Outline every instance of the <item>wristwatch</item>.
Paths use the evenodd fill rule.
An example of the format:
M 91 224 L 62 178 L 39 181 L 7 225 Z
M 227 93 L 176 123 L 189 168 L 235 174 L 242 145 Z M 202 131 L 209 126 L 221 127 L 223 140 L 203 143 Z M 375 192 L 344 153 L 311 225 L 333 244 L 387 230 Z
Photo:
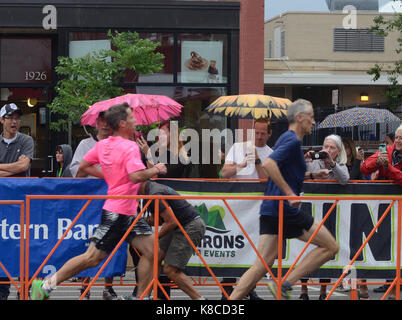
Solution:
M 255 160 L 255 165 L 258 165 L 262 163 L 261 159 L 259 158 Z

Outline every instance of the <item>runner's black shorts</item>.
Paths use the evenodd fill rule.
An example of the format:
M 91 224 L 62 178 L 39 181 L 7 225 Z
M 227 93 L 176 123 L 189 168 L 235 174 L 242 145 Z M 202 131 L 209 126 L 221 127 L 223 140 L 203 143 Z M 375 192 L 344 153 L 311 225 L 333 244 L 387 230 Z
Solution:
M 314 222 L 314 218 L 308 213 L 301 210 L 298 214 L 294 215 L 284 215 L 283 222 L 283 238 L 288 239 L 300 237 L 303 233 L 303 230 L 309 231 L 312 226 Z M 279 218 L 278 216 L 264 215 L 260 215 L 260 235 L 265 234 L 278 234 Z
M 95 243 L 96 248 L 108 254 L 112 251 L 137 217 L 133 215 L 126 215 L 114 213 L 109 211 L 104 210 L 102 211 L 101 224 L 97 228 L 90 240 Z M 137 222 L 125 240 L 130 244 L 135 236 L 142 235 L 152 235 L 152 230 L 145 220 L 141 217 Z

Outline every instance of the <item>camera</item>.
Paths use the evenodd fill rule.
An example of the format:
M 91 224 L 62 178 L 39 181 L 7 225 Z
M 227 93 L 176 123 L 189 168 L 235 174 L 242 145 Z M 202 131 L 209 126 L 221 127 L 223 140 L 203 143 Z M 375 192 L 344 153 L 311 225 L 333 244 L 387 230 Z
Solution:
M 328 154 L 327 156 L 327 153 L 323 152 L 315 152 L 311 154 L 312 161 L 313 160 L 323 159 L 327 158 Z

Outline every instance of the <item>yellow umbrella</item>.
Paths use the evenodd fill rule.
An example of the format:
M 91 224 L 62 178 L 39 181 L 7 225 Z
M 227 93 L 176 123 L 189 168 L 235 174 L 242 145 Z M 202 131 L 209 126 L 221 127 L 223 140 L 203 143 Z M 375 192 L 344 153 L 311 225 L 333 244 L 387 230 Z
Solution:
M 272 118 L 273 115 L 278 118 L 287 115 L 287 107 L 292 103 L 289 99 L 274 97 L 266 95 L 252 94 L 241 94 L 243 95 L 222 96 L 217 99 L 210 105 L 206 109 L 206 111 L 215 114 L 221 114 L 230 117 L 236 117 L 257 119 L 264 118 Z

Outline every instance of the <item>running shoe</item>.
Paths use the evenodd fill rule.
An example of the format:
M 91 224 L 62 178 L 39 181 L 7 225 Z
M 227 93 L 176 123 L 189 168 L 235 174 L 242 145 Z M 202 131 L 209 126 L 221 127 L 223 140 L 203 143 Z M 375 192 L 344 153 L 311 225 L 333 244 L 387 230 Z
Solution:
M 253 290 L 246 296 L 245 300 L 263 300 L 262 298 L 258 296 L 257 292 L 254 290 Z
M 105 300 L 114 300 L 118 297 L 116 293 L 113 288 L 109 288 L 104 290 L 103 291 L 102 299 Z
M 49 294 L 45 293 L 42 287 L 44 281 L 42 280 L 34 280 L 32 284 L 31 291 L 31 299 L 34 300 L 45 300 L 49 298 Z
M 335 290 L 338 292 L 349 292 L 350 290 L 350 286 L 345 280 L 345 282 L 340 284 Z
M 292 288 L 290 284 L 286 281 L 285 282 L 281 288 L 281 297 L 287 300 L 290 300 L 291 298 L 291 294 Z M 278 297 L 278 292 L 276 283 L 272 280 L 268 281 L 267 285 L 269 289 L 275 298 L 276 300 Z

